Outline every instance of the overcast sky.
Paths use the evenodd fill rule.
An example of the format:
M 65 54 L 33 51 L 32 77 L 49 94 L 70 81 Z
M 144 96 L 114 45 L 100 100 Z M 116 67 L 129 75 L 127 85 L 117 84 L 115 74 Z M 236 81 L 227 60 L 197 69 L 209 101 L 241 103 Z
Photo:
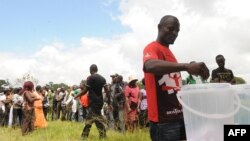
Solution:
M 0 1 L 0 68 L 0 79 L 9 79 L 13 84 L 16 78 L 20 78 L 24 74 L 28 72 L 32 74 L 39 80 L 39 84 L 43 85 L 51 81 L 57 83 L 62 82 L 70 85 L 77 84 L 89 75 L 89 66 L 94 63 L 99 67 L 99 73 L 105 76 L 108 82 L 111 80 L 109 75 L 115 73 L 123 74 L 125 81 L 129 75 L 133 75 L 140 79 L 143 77 L 142 66 L 142 52 L 144 47 L 149 43 L 155 40 L 157 35 L 157 25 L 160 19 L 165 15 L 173 15 L 178 17 L 181 25 L 179 35 L 174 45 L 169 46 L 179 62 L 201 61 L 205 62 L 211 71 L 217 67 L 215 60 L 215 55 L 222 54 L 226 59 L 226 67 L 232 70 L 235 76 L 242 77 L 249 83 L 250 81 L 250 39 L 250 15 L 249 0 L 156 0 L 152 1 L 146 0 L 76 0 L 69 1 L 65 0 L 38 0 L 34 2 L 31 0 L 23 1 L 15 0 L 3 1 Z M 183 80 L 187 76 L 187 72 L 182 72 Z

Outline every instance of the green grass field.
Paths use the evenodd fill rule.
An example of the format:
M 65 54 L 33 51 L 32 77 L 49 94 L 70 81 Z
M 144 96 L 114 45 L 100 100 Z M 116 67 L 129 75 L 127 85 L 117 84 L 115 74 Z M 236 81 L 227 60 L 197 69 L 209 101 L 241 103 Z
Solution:
M 85 124 L 81 123 L 71 122 L 53 121 L 48 123 L 48 127 L 45 129 L 38 129 L 31 133 L 31 134 L 24 136 L 21 135 L 21 131 L 20 128 L 15 129 L 11 128 L 8 128 L 0 127 L 0 141 L 81 141 L 80 135 Z M 128 132 L 125 134 L 113 131 L 107 131 L 107 138 L 103 141 L 150 141 L 149 133 L 148 129 L 139 129 L 134 132 L 135 133 L 130 133 Z M 94 124 L 93 125 L 91 129 L 89 137 L 86 141 L 98 141 L 99 139 L 99 134 Z

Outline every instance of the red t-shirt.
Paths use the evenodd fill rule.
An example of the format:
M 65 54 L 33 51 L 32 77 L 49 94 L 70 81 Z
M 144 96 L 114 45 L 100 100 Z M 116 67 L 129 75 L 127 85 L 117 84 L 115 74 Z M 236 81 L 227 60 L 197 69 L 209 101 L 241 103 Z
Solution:
M 139 90 L 140 92 L 139 87 L 131 88 L 127 85 L 125 88 L 124 92 L 126 97 L 130 98 L 129 99 L 129 105 L 133 100 L 133 102 L 138 103 L 139 95 Z
M 182 80 L 180 72 L 176 72 L 168 74 L 162 75 L 155 75 L 151 73 L 145 73 L 144 71 L 145 82 L 147 94 L 148 106 L 148 114 L 149 120 L 155 122 L 164 123 L 178 120 L 183 118 L 182 107 L 179 103 L 176 96 L 177 92 L 178 90 L 179 92 L 182 82 Z M 175 57 L 170 50 L 166 47 L 157 42 L 153 42 L 148 45 L 145 48 L 143 52 L 143 63 L 151 59 L 162 60 L 164 60 L 170 62 L 174 62 L 178 63 Z

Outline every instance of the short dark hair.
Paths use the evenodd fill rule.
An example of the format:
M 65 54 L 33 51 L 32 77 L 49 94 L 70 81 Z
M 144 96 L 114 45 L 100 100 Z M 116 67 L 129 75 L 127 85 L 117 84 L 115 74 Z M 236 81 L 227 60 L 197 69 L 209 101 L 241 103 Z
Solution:
M 39 92 L 41 92 L 42 88 L 40 85 L 37 85 L 36 87 L 36 91 Z
M 97 65 L 96 64 L 92 64 L 90 67 L 90 72 L 97 72 L 98 70 Z
M 222 57 L 223 59 L 224 57 L 224 56 L 220 54 L 218 55 L 217 55 L 215 59 L 217 60 L 217 59 Z
M 179 22 L 178 18 L 174 16 L 170 15 L 164 15 L 166 16 L 162 17 L 159 23 L 160 25 L 164 25 L 163 24 L 167 23 L 167 21 L 169 18 L 173 18 Z

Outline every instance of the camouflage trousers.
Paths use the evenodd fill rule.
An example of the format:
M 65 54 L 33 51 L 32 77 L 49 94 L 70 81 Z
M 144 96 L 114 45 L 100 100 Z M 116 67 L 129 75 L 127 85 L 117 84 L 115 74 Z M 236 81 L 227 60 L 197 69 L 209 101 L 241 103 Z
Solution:
M 83 138 L 87 138 L 89 135 L 90 130 L 93 123 L 95 123 L 96 126 L 99 132 L 99 138 L 101 139 L 106 137 L 106 129 L 107 125 L 106 122 L 104 118 L 101 114 L 96 114 L 93 112 L 92 111 L 90 107 L 88 109 L 87 107 L 88 113 L 87 117 L 85 121 L 85 126 L 82 132 L 82 133 L 81 137 Z

